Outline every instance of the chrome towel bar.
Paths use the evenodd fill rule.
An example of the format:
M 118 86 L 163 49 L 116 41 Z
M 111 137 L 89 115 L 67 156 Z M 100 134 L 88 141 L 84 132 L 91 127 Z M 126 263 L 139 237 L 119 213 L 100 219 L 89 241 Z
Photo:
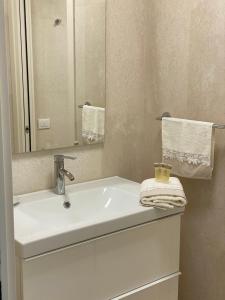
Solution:
M 89 106 L 91 106 L 91 103 L 87 101 L 84 103 L 84 105 L 79 105 L 77 106 L 82 109 L 83 107 L 85 105 Z
M 162 121 L 162 119 L 166 117 L 167 118 L 172 117 L 170 113 L 168 112 L 164 112 L 161 117 L 157 117 L 156 120 L 158 120 Z M 225 124 L 213 124 L 213 128 L 218 129 L 225 129 Z

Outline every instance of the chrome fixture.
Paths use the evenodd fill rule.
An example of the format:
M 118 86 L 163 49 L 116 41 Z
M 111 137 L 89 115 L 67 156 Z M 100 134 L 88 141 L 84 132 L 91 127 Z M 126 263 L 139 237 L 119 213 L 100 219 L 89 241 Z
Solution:
M 54 155 L 54 164 L 55 182 L 55 193 L 59 195 L 65 195 L 65 175 L 71 181 L 73 181 L 75 179 L 73 175 L 68 171 L 64 169 L 64 160 L 66 159 L 75 160 L 76 158 L 76 157 L 60 155 Z
M 156 120 L 162 121 L 163 118 L 168 118 L 172 117 L 170 113 L 168 112 L 164 112 L 161 117 L 157 117 Z
M 84 103 L 84 105 L 79 105 L 77 106 L 82 109 L 83 107 L 85 105 L 89 106 L 91 106 L 91 103 L 87 101 Z
M 170 113 L 168 112 L 164 112 L 161 117 L 157 117 L 156 120 L 158 120 L 162 121 L 163 118 L 168 118 L 172 117 Z M 225 124 L 213 124 L 213 128 L 218 129 L 225 129 Z

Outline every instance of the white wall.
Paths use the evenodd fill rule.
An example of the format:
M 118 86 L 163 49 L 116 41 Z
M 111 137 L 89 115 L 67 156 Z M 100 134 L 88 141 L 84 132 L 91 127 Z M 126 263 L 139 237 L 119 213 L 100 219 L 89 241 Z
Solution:
M 15 289 L 15 256 L 13 228 L 13 214 L 12 191 L 12 175 L 11 160 L 10 117 L 8 85 L 7 70 L 6 62 L 7 58 L 6 53 L 5 25 L 4 4 L 2 0 L 0 0 L 0 231 L 1 253 L 1 272 L 2 292 L 3 300 L 16 300 Z

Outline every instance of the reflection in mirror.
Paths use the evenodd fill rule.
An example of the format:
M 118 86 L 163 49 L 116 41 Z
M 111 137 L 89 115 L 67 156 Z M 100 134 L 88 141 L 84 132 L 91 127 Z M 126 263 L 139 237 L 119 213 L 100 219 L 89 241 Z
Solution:
M 14 153 L 35 151 L 90 144 L 102 143 L 104 139 L 105 109 L 105 31 L 106 5 L 105 0 L 25 0 L 21 2 L 20 37 L 21 47 L 13 48 L 11 57 L 21 56 L 21 64 L 17 66 L 18 71 L 12 83 L 19 82 L 18 78 L 22 78 L 22 93 L 14 93 L 12 98 L 12 120 Z

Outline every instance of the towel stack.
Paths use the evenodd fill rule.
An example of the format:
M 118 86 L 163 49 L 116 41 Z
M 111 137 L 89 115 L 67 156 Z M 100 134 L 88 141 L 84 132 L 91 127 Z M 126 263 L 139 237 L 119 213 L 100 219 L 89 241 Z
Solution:
M 170 177 L 169 181 L 166 183 L 155 180 L 155 178 L 145 180 L 141 185 L 141 193 L 140 198 L 141 196 L 140 202 L 143 206 L 150 207 L 154 207 L 162 209 L 172 209 L 176 207 L 184 207 L 187 203 L 186 197 L 181 183 L 178 178 L 174 177 Z

